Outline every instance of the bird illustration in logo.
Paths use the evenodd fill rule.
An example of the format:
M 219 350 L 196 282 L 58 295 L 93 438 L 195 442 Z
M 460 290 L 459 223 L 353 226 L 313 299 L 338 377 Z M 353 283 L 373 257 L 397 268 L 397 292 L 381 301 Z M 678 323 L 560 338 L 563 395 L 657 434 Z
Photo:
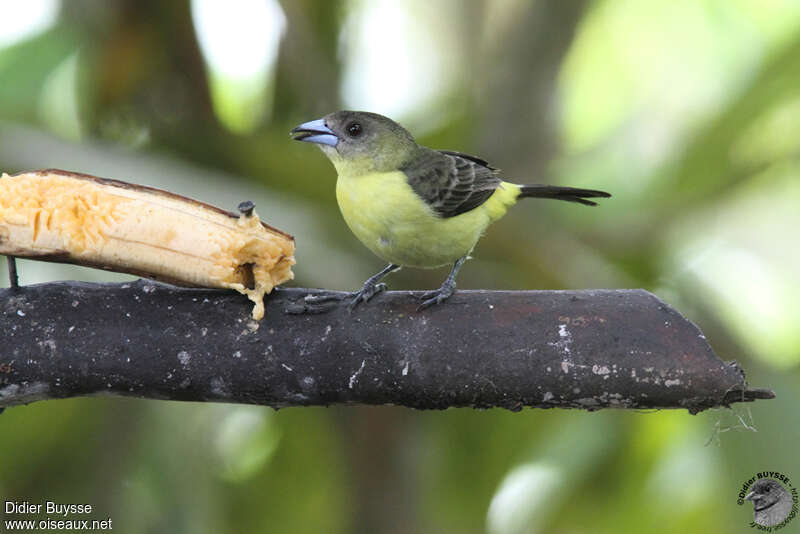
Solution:
M 792 498 L 789 492 L 785 489 L 783 485 L 776 480 L 771 478 L 760 478 L 753 484 L 752 490 L 743 498 L 752 502 L 754 507 L 754 522 L 759 525 L 769 527 L 777 525 L 785 520 L 792 510 Z

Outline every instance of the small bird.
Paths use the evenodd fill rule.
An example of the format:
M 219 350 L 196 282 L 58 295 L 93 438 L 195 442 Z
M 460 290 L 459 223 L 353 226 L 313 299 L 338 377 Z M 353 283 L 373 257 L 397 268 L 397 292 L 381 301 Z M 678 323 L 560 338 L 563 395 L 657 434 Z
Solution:
M 792 509 L 793 502 L 791 496 L 781 483 L 774 479 L 770 478 L 761 478 L 754 483 L 751 492 L 745 496 L 745 500 L 752 501 L 754 508 L 754 522 L 759 525 L 768 527 L 777 525 L 785 520 L 789 515 Z
M 375 113 L 345 110 L 332 113 L 323 118 L 302 124 L 291 130 L 295 140 L 317 144 L 331 161 L 337 172 L 336 196 L 342 214 L 350 229 L 364 245 L 390 265 L 365 281 L 360 291 L 343 296 L 339 294 L 306 297 L 308 305 L 348 297 L 350 310 L 387 288 L 380 280 L 402 267 L 433 268 L 453 264 L 451 272 L 438 290 L 425 293 L 419 310 L 441 303 L 454 294 L 457 274 L 489 224 L 499 219 L 521 198 L 548 198 L 580 203 L 591 206 L 597 205 L 590 198 L 611 197 L 603 191 L 546 185 L 517 185 L 501 180 L 496 169 L 480 158 L 455 151 L 431 149 L 417 144 L 409 132 L 391 119 Z

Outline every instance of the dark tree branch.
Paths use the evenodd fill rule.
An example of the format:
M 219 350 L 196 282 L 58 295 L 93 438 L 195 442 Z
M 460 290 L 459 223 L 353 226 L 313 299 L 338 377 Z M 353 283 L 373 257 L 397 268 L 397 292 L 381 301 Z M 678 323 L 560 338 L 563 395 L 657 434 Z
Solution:
M 461 291 L 444 304 L 417 314 L 418 298 L 409 292 L 385 292 L 350 314 L 344 305 L 318 315 L 294 315 L 308 289 L 276 289 L 268 299 L 266 317 L 261 323 L 250 320 L 250 302 L 234 292 L 177 288 L 146 281 L 125 284 L 56 283 L 0 290 L 0 407 L 45 399 L 104 394 L 193 401 L 212 401 L 262 404 L 276 407 L 344 403 L 389 404 L 438 409 L 454 406 L 521 408 L 525 406 L 597 409 L 605 407 L 636 408 L 687 408 L 690 412 L 773 396 L 769 390 L 748 390 L 743 371 L 735 363 L 719 361 L 698 329 L 658 298 L 642 290 L 546 291 Z

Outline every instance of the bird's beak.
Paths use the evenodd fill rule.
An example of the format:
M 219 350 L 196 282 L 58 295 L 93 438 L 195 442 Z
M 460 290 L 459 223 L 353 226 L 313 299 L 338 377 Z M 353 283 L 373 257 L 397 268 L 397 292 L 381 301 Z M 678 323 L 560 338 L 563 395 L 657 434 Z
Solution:
M 332 130 L 326 126 L 324 119 L 313 120 L 299 125 L 290 132 L 294 136 L 294 140 L 300 141 L 327 145 L 335 147 L 339 140 Z
M 752 501 L 755 495 L 755 492 L 751 491 L 751 492 L 747 494 L 744 498 L 744 500 Z

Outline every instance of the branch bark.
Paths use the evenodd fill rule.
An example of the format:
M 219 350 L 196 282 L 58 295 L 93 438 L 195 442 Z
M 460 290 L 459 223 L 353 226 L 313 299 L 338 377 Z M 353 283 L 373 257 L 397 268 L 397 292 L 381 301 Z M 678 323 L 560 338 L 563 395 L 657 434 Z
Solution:
M 698 328 L 650 293 L 638 290 L 540 291 L 460 291 L 445 304 L 416 314 L 417 296 L 408 292 L 385 292 L 351 313 L 342 305 L 318 315 L 296 315 L 309 289 L 276 289 L 266 300 L 266 318 L 259 323 L 251 320 L 248 300 L 227 291 L 179 288 L 142 280 L 126 284 L 53 283 L 0 290 L 0 406 L 12 406 L 37 400 L 103 394 L 161 399 L 247 403 L 282 407 L 345 403 L 392 404 L 424 409 L 441 409 L 455 406 L 520 408 L 687 408 L 692 414 L 708 408 L 775 396 L 768 390 L 750 390 L 737 363 L 718 360 Z

